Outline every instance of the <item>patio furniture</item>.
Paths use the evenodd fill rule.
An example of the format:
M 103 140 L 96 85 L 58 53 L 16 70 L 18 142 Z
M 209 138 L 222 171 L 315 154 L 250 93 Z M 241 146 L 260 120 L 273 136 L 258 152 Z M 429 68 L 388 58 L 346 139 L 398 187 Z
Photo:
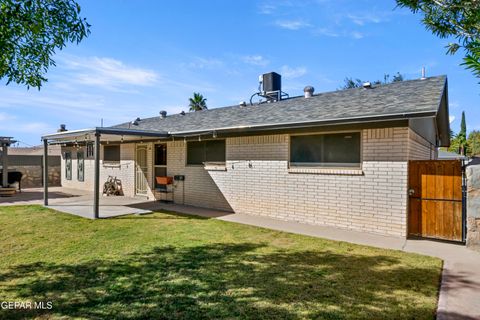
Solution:
M 156 186 L 154 190 L 155 194 L 159 193 L 161 198 L 163 194 L 163 200 L 162 198 L 158 199 L 158 201 L 165 202 L 173 202 L 174 197 L 173 192 L 173 177 L 165 176 L 157 176 L 156 179 Z
M 110 176 L 109 176 L 104 184 L 103 193 L 103 195 L 112 196 L 110 195 L 117 196 L 123 195 L 122 185 L 121 180 L 116 177 Z
M 21 193 L 21 180 L 23 175 L 21 172 L 17 171 L 10 171 L 9 173 L 8 171 L 7 179 L 8 185 L 2 187 L 6 188 L 11 187 L 9 186 L 15 183 L 18 183 L 18 189 Z M 0 175 L 0 181 L 3 181 L 3 172 L 1 172 Z M 16 188 L 12 188 L 15 190 L 16 190 Z

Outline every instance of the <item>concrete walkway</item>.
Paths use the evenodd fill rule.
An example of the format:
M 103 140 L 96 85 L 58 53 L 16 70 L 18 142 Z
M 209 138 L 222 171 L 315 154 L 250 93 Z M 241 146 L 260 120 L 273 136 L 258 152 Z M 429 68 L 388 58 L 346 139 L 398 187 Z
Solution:
M 265 228 L 352 243 L 421 254 L 440 258 L 444 261 L 444 265 L 437 312 L 437 319 L 442 320 L 450 319 L 455 320 L 480 320 L 480 253 L 466 249 L 463 245 L 425 240 L 407 240 L 401 237 L 390 237 L 321 226 L 316 226 L 292 222 L 287 222 L 259 216 L 240 214 L 234 214 L 226 212 L 171 204 L 158 204 L 156 209 L 161 209 L 202 216 L 232 222 L 256 226 Z

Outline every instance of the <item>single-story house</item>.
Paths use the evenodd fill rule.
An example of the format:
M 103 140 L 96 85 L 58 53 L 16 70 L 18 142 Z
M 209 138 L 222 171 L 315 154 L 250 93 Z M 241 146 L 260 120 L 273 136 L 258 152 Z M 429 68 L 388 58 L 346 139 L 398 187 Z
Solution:
M 88 190 L 101 190 L 109 175 L 121 179 L 124 196 L 142 196 L 151 201 L 166 194 L 155 194 L 156 177 L 173 176 L 173 201 L 177 203 L 319 225 L 325 225 L 387 235 L 407 236 L 407 200 L 408 160 L 436 159 L 438 147 L 450 145 L 447 76 L 436 76 L 381 85 L 366 84 L 362 87 L 316 94 L 312 94 L 312 87 L 307 87 L 305 96 L 282 98 L 283 94 L 273 99 L 263 92 L 269 102 L 251 104 L 243 103 L 233 106 L 169 115 L 162 111 L 160 116 L 136 120 L 111 127 L 59 132 L 43 136 L 45 146 L 51 143 L 62 144 L 62 186 Z

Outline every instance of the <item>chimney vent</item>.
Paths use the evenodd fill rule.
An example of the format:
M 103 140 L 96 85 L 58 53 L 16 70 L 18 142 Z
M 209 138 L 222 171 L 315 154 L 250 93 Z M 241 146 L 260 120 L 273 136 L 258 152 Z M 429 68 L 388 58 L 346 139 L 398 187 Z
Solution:
M 66 126 L 65 124 L 60 124 L 60 128 L 56 131 L 59 132 L 63 132 L 67 131 Z
M 371 89 L 373 88 L 371 82 L 364 82 L 362 85 L 363 88 L 366 89 Z
M 425 67 L 422 67 L 422 71 L 421 80 L 425 80 L 426 78 L 426 71 Z
M 304 88 L 304 92 L 305 98 L 311 98 L 313 95 L 314 91 L 314 87 L 312 86 L 307 86 Z
M 162 111 L 164 110 L 160 111 L 160 116 L 162 119 L 166 118 L 167 114 L 167 111 Z
M 246 102 L 245 101 L 241 101 L 240 103 L 239 101 L 239 106 L 241 107 L 245 107 L 246 106 Z
M 180 115 L 185 115 L 185 111 L 182 110 L 180 113 Z

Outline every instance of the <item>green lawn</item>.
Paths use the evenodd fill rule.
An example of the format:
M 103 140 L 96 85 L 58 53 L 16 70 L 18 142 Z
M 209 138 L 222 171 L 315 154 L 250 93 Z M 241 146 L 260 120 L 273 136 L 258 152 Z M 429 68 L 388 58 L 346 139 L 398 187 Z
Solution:
M 329 319 L 433 319 L 436 307 L 441 265 L 441 260 L 419 255 L 331 241 L 209 219 L 165 213 L 92 221 L 49 210 L 38 206 L 19 206 L 15 207 L 0 207 L 0 301 L 53 301 L 53 310 L 21 311 L 0 310 L 0 318 L 34 318 L 137 319 L 141 318 L 170 319 L 238 318 L 243 319 L 297 319 L 304 318 Z

